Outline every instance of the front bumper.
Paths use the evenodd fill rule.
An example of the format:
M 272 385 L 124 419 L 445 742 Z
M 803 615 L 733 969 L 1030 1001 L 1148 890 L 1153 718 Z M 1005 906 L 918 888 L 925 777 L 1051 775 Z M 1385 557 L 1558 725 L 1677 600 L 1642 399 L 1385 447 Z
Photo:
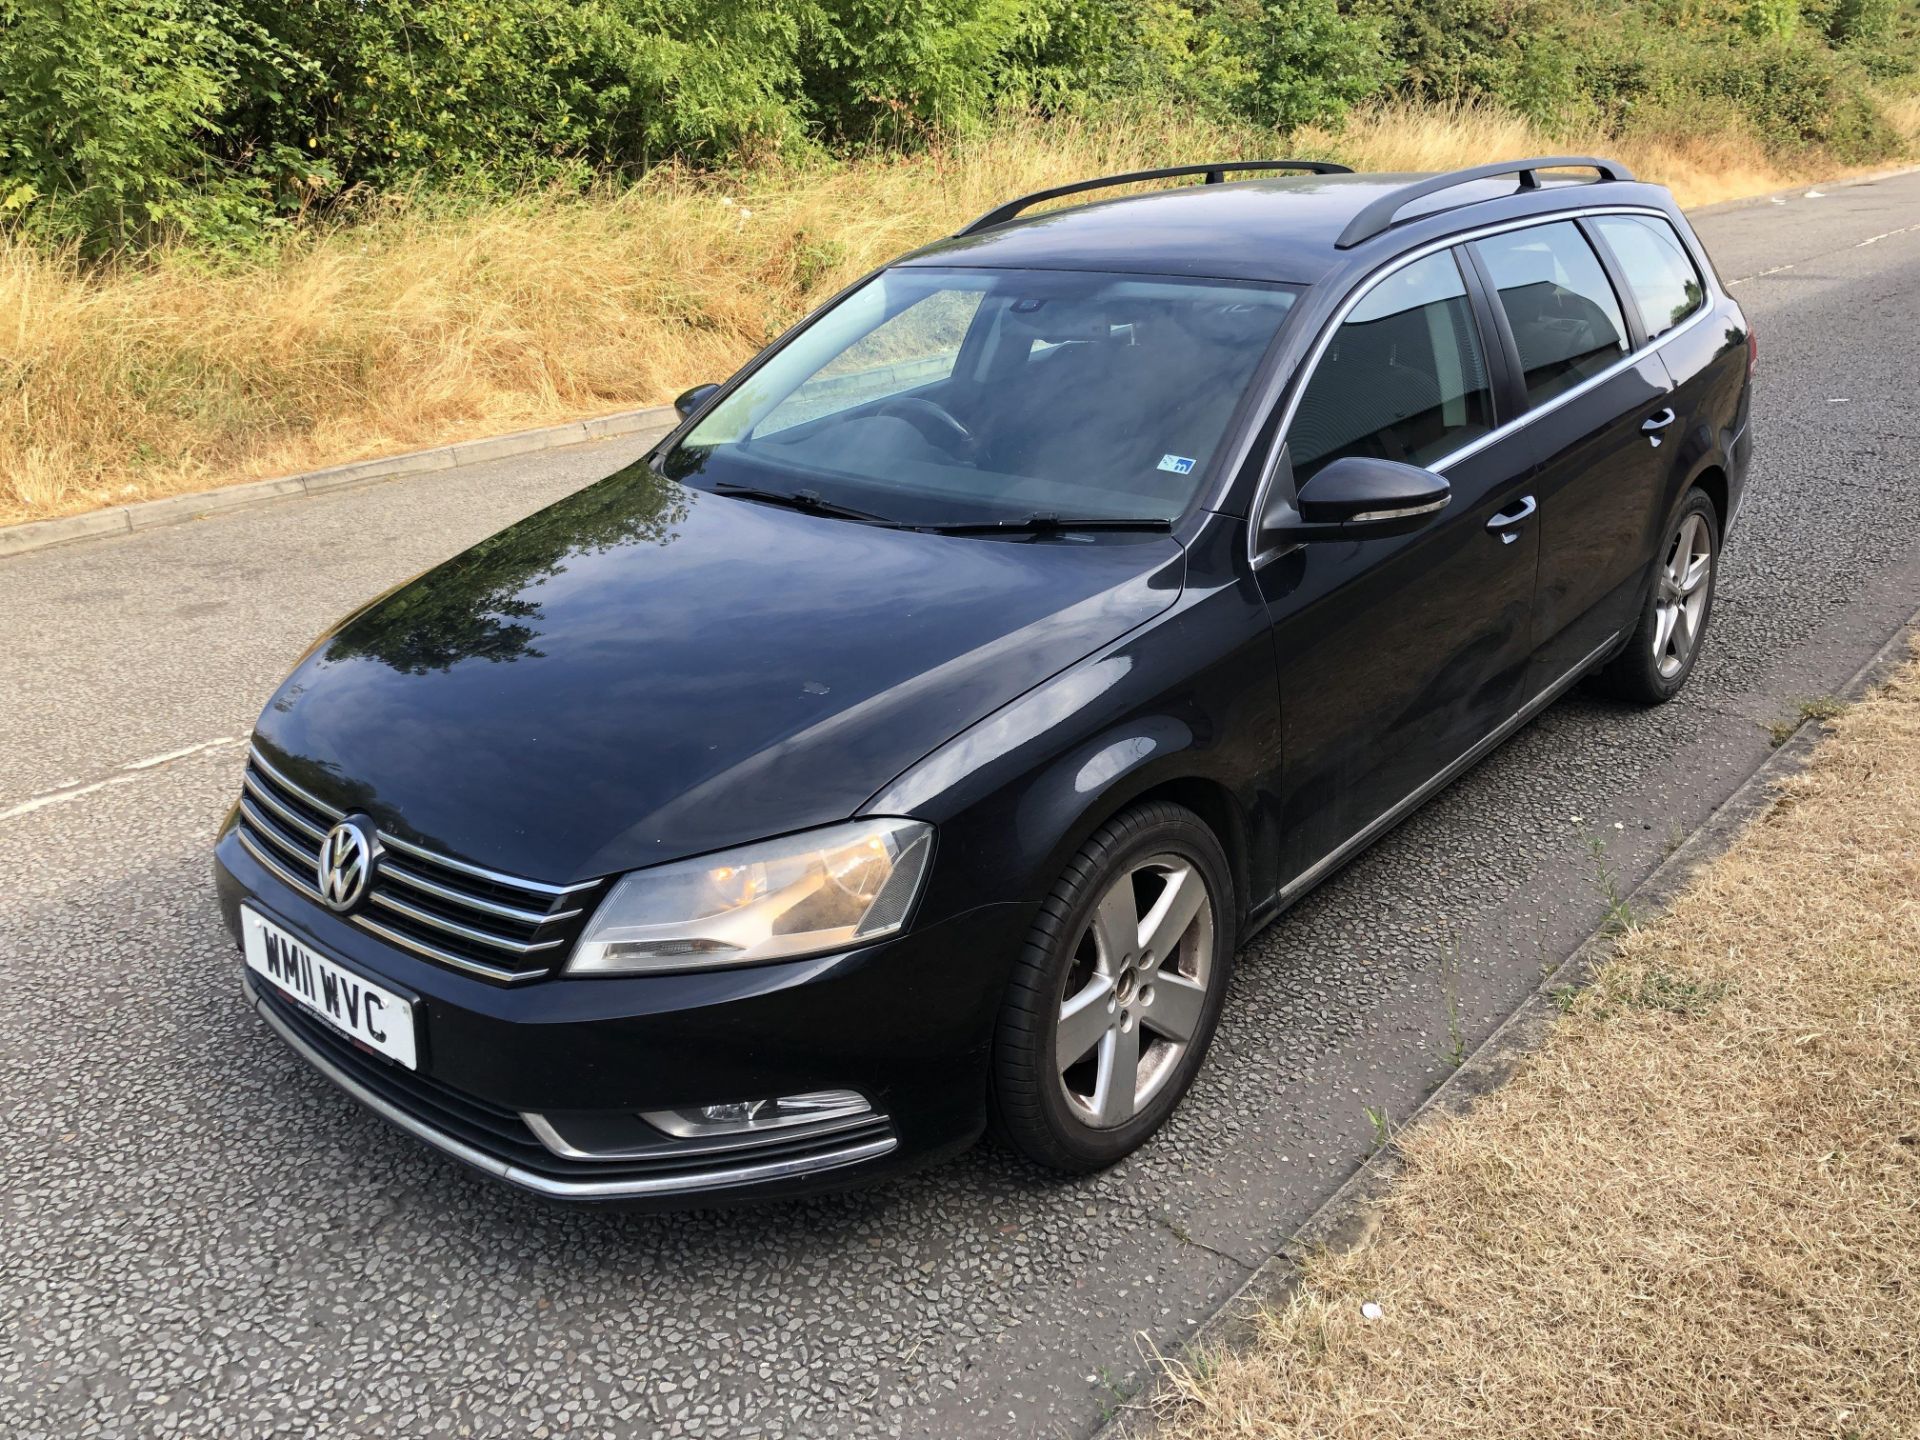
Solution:
M 411 1072 L 357 1046 L 241 968 L 247 995 L 271 1027 L 315 1068 L 386 1120 L 478 1170 L 546 1197 L 664 1207 L 770 1197 L 865 1183 L 924 1164 L 972 1143 L 984 1126 L 987 1049 L 1008 965 L 1031 915 L 1019 904 L 990 905 L 847 954 L 723 971 L 628 978 L 554 979 L 510 987 L 455 972 L 385 944 L 289 889 L 242 848 L 229 829 L 216 848 L 215 878 L 225 922 L 237 939 L 243 902 L 337 962 L 414 1001 L 419 1068 Z M 875 1114 L 821 1130 L 766 1132 L 749 1143 L 661 1140 L 636 1152 L 584 1158 L 539 1121 L 579 1120 L 830 1089 L 858 1090 Z

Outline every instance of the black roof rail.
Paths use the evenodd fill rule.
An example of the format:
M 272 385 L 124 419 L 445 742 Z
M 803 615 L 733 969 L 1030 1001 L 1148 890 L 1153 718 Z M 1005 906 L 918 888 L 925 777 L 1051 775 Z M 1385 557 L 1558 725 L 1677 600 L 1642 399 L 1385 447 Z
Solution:
M 1635 178 L 1630 170 L 1617 162 L 1593 157 L 1561 156 L 1488 164 L 1431 176 L 1397 189 L 1368 204 L 1345 227 L 1336 241 L 1337 248 L 1348 249 L 1389 229 L 1399 211 L 1414 200 L 1473 181 L 1518 174 L 1520 191 L 1541 189 L 1537 171 L 1547 169 L 1577 168 L 1597 170 L 1600 181 L 1630 181 Z
M 1159 179 L 1203 174 L 1206 184 L 1220 184 L 1228 172 L 1295 170 L 1319 174 L 1351 174 L 1350 167 L 1331 162 L 1299 160 L 1267 160 L 1262 161 L 1229 161 L 1151 169 L 1097 178 L 1037 191 L 1007 202 L 982 215 L 955 233 L 956 237 L 969 235 L 1012 219 L 1023 211 L 1043 201 L 1093 190 Z

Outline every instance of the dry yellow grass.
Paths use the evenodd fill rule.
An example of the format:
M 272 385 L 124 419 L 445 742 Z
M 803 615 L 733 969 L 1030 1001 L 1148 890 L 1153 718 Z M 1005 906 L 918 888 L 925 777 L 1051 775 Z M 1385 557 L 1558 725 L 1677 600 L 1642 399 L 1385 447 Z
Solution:
M 1692 203 L 1770 188 L 1794 178 L 1767 168 L 1760 150 L 1739 138 L 1658 141 L 1541 135 L 1513 117 L 1474 109 L 1388 107 L 1356 117 L 1339 133 L 1309 132 L 1286 144 L 1252 130 L 1215 130 L 1171 116 L 1108 124 L 1005 125 L 982 137 L 909 158 L 760 171 L 735 180 L 704 180 L 664 170 L 629 191 L 581 200 L 539 196 L 453 216 L 399 206 L 352 226 L 297 238 L 257 261 L 214 266 L 188 253 L 160 253 L 145 263 L 100 272 L 0 237 L 0 523 L 54 515 L 660 401 L 697 380 L 722 377 L 810 305 L 888 255 L 938 236 L 1001 198 L 1070 177 L 1180 160 L 1275 151 L 1327 155 L 1372 169 L 1429 169 L 1577 144 L 1615 152 Z
M 1353 117 L 1339 132 L 1309 130 L 1294 137 L 1312 153 L 1327 151 L 1358 170 L 1437 171 L 1525 154 L 1560 153 L 1609 155 L 1624 162 L 1640 176 L 1670 187 L 1683 206 L 1694 207 L 1767 192 L 1804 177 L 1773 162 L 1759 142 L 1743 132 L 1723 130 L 1696 134 L 1642 134 L 1610 135 L 1596 131 L 1547 133 L 1518 115 L 1469 106 L 1393 104 L 1382 105 Z
M 1920 1436 L 1920 660 L 1871 699 L 1839 716 L 1806 772 L 1662 918 L 1634 933 L 1510 1084 L 1461 1117 L 1435 1122 L 1403 1140 L 1406 1168 L 1362 1248 L 1311 1262 L 1300 1299 L 1263 1319 L 1258 1347 L 1200 1371 L 1178 1368 L 1162 1431 L 1167 1440 L 1297 1437 L 1889 1437 Z

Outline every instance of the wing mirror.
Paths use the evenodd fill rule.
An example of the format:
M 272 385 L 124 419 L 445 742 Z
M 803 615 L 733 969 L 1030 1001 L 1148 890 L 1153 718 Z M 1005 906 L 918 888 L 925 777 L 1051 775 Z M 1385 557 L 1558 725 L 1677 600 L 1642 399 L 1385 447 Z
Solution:
M 1260 525 L 1262 545 L 1296 543 L 1328 539 L 1359 540 L 1403 535 L 1419 529 L 1450 502 L 1450 484 L 1439 474 L 1414 466 L 1371 457 L 1349 456 L 1330 463 L 1301 486 L 1291 501 L 1281 492 L 1292 487 L 1275 484 Z
M 720 388 L 718 383 L 709 382 L 695 386 L 681 393 L 673 402 L 675 410 L 682 420 L 688 418 L 703 406 Z

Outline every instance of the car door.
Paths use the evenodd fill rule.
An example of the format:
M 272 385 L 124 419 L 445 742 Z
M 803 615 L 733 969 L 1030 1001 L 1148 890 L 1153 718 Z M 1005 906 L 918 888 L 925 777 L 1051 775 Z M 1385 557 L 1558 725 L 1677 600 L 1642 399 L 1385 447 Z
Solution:
M 1643 212 L 1593 216 L 1587 223 L 1604 253 L 1612 259 L 1616 281 L 1634 303 L 1649 345 L 1657 349 L 1673 387 L 1669 403 L 1676 417 L 1659 452 L 1677 490 L 1682 459 L 1720 448 L 1724 434 L 1744 427 L 1743 402 L 1749 363 L 1747 326 L 1736 308 L 1708 316 L 1715 307 L 1705 276 L 1704 259 L 1667 218 Z M 1665 507 L 1649 518 L 1646 550 L 1649 560 L 1667 516 Z
M 1597 657 L 1632 620 L 1648 559 L 1648 527 L 1662 510 L 1667 468 L 1663 422 L 1671 423 L 1668 375 L 1659 357 L 1634 348 L 1643 339 L 1581 224 L 1564 219 L 1500 232 L 1472 241 L 1466 249 L 1495 302 L 1494 316 L 1517 360 L 1538 470 L 1533 485 L 1539 508 L 1539 572 L 1534 623 L 1536 653 L 1532 689 L 1544 689 Z
M 1356 453 L 1441 469 L 1451 485 L 1450 503 L 1418 532 L 1388 539 L 1315 541 L 1267 558 L 1257 571 L 1272 625 L 1280 687 L 1284 764 L 1279 781 L 1283 831 L 1282 878 L 1296 892 L 1485 736 L 1521 704 L 1532 646 L 1531 625 L 1538 543 L 1525 437 L 1496 432 L 1503 357 L 1490 351 L 1454 251 L 1443 249 L 1385 274 L 1355 299 L 1316 353 L 1287 424 L 1278 484 L 1292 491 L 1336 458 Z

